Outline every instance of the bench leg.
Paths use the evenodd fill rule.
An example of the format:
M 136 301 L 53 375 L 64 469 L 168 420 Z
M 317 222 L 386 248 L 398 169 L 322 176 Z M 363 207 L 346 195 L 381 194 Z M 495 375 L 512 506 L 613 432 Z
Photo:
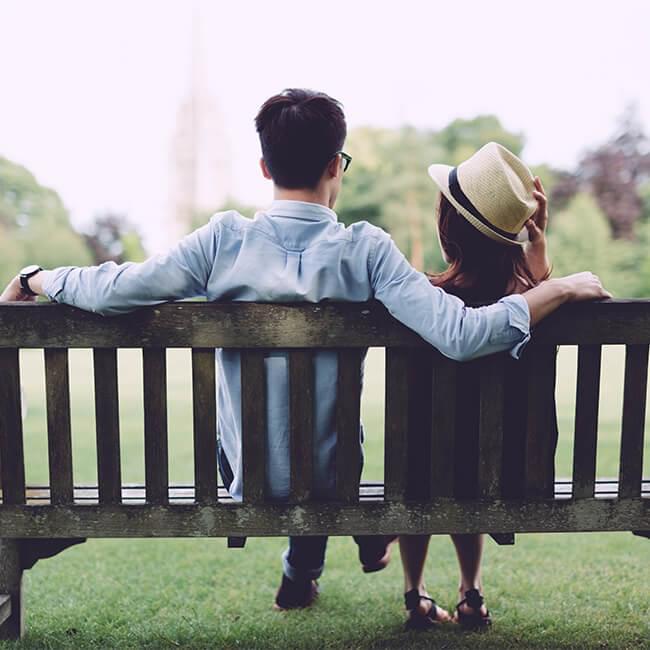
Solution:
M 247 537 L 227 537 L 227 548 L 244 548 L 246 543 Z
M 642 537 L 649 538 L 650 540 L 650 531 L 647 531 L 640 530 L 636 531 L 632 531 L 634 535 Z
M 0 614 L 9 614 L 7 618 L 0 623 L 0 639 L 20 639 L 24 631 L 24 621 L 22 595 L 22 571 L 19 554 L 19 539 L 0 539 L 0 596 L 9 595 L 10 601 L 4 603 L 0 610 Z
M 515 545 L 515 533 L 489 533 L 490 537 L 499 545 Z

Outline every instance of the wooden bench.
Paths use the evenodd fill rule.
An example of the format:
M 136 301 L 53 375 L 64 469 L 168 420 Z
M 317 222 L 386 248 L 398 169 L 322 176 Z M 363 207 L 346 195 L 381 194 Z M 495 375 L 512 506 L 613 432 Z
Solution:
M 513 532 L 650 531 L 650 481 L 642 479 L 650 319 L 650 301 L 615 301 L 565 307 L 537 328 L 529 350 L 528 401 L 524 496 L 516 499 L 501 498 L 504 399 L 503 380 L 504 354 L 486 358 L 479 364 L 481 397 L 477 499 L 453 499 L 454 421 L 449 404 L 454 402 L 456 363 L 446 359 L 394 319 L 377 303 L 327 303 L 303 305 L 173 303 L 109 319 L 56 304 L 0 305 L 0 465 L 2 496 L 0 519 L 0 635 L 18 638 L 23 628 L 19 550 L 22 537 L 162 537 L 195 536 L 241 538 L 257 536 L 491 532 L 499 541 L 512 541 Z M 214 347 L 241 348 L 244 502 L 234 503 L 217 483 L 215 378 Z M 264 352 L 272 348 L 290 348 L 291 494 L 286 504 L 265 499 L 264 453 L 265 403 Z M 312 501 L 312 440 L 314 401 L 313 350 L 325 348 L 338 349 L 337 452 L 336 500 Z M 539 460 L 549 446 L 548 414 L 554 390 L 557 345 L 578 345 L 578 363 L 573 480 L 558 481 L 550 499 Z M 384 482 L 358 486 L 357 454 L 360 405 L 359 373 L 365 347 L 386 347 L 385 442 Z M 191 348 L 192 368 L 194 485 L 170 486 L 168 476 L 166 348 Z M 44 348 L 50 481 L 48 486 L 26 486 L 22 431 L 19 348 Z M 71 347 L 93 349 L 96 422 L 98 486 L 76 486 L 73 482 L 68 352 Z M 145 485 L 123 485 L 121 478 L 117 348 L 143 349 Z M 596 482 L 596 454 L 601 345 L 626 345 L 619 478 Z M 414 363 L 432 379 L 434 390 L 424 396 L 436 425 L 424 431 L 412 418 L 408 378 Z M 407 480 L 413 447 L 428 437 L 433 450 L 427 459 L 429 498 L 412 500 L 408 495 Z

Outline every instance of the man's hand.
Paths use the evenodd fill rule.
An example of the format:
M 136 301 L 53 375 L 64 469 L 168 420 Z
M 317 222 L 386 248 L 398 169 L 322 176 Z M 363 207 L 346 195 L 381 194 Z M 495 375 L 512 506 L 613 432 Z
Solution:
M 37 296 L 26 293 L 23 289 L 20 281 L 20 277 L 16 276 L 10 282 L 0 296 L 0 302 L 14 302 L 18 301 L 25 302 L 34 302 Z M 40 272 L 29 278 L 29 287 L 37 294 L 43 294 L 42 283 L 42 273 Z
M 23 290 L 20 282 L 20 278 L 16 275 L 11 281 L 0 296 L 0 302 L 25 301 L 25 302 L 34 301 L 37 297 L 28 294 Z
M 593 300 L 612 298 L 611 294 L 604 289 L 599 278 L 591 272 L 583 272 L 564 277 L 548 280 L 522 294 L 528 303 L 530 314 L 530 323 L 532 327 L 566 302 Z
M 581 272 L 553 280 L 548 282 L 556 282 L 564 284 L 567 295 L 567 301 L 573 302 L 591 300 L 610 299 L 614 296 L 604 288 L 598 276 L 590 272 Z

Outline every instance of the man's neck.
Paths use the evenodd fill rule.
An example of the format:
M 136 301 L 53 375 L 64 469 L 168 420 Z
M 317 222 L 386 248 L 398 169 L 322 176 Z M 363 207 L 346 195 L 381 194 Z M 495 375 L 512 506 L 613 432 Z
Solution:
M 274 186 L 274 200 L 286 200 L 301 201 L 311 203 L 319 204 L 329 208 L 334 208 L 330 203 L 331 198 L 329 192 L 325 189 L 316 188 L 315 190 L 301 189 L 287 189 Z

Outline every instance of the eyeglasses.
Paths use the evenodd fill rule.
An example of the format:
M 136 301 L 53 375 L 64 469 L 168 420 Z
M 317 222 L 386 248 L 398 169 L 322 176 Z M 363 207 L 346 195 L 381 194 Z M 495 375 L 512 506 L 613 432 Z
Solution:
M 339 155 L 340 153 L 343 163 L 343 172 L 346 172 L 350 166 L 350 165 L 352 161 L 352 157 L 343 151 L 339 151 L 334 155 Z

